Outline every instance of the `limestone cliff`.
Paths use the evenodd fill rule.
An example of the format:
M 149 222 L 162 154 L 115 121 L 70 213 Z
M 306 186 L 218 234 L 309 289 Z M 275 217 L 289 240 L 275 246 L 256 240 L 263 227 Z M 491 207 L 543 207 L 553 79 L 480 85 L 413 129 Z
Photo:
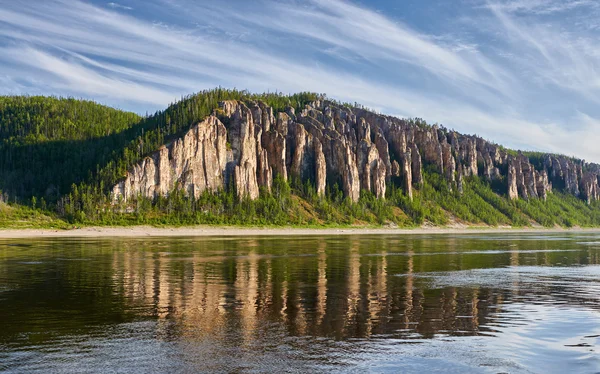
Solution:
M 227 148 L 227 131 L 224 125 L 214 116 L 210 116 L 204 121 L 192 127 L 184 136 L 169 144 L 164 146 L 141 161 L 130 170 L 125 179 L 113 187 L 113 194 L 116 199 L 120 196 L 126 199 L 139 195 L 153 198 L 162 195 L 166 195 L 175 187 L 181 188 L 188 194 L 196 197 L 204 190 L 217 190 L 224 187 L 226 175 L 224 171 L 229 163 L 233 162 L 233 152 Z
M 268 192 L 277 174 L 287 180 L 311 181 L 321 196 L 329 186 L 337 185 L 352 201 L 357 201 L 363 189 L 383 199 L 391 183 L 396 183 L 409 196 L 423 184 L 423 170 L 426 165 L 443 176 L 449 188 L 462 193 L 465 177 L 478 176 L 504 186 L 509 199 L 547 198 L 553 187 L 591 202 L 600 198 L 599 176 L 600 166 L 550 154 L 532 160 L 522 153 L 515 153 L 475 136 L 464 135 L 436 126 L 428 126 L 374 113 L 360 108 L 350 108 L 323 100 L 307 105 L 297 113 L 292 107 L 278 113 L 262 102 L 227 101 L 220 103 L 220 109 L 200 123 L 193 125 L 186 134 L 149 155 L 132 168 L 124 179 L 112 188 L 114 198 L 130 199 L 139 195 L 153 198 L 160 195 L 166 195 L 176 187 L 191 196 L 197 196 L 205 190 L 214 191 L 232 186 L 240 198 L 257 199 L 261 188 Z

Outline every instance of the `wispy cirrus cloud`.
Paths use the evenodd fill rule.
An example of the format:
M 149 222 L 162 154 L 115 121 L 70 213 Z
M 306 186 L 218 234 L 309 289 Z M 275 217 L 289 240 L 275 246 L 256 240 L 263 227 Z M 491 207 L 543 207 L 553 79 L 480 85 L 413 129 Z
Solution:
M 176 97 L 176 93 L 168 93 L 147 84 L 141 84 L 131 80 L 120 79 L 103 74 L 93 68 L 103 66 L 88 59 L 70 60 L 62 59 L 50 54 L 36 49 L 26 48 L 15 49 L 11 48 L 0 49 L 0 52 L 23 67 L 28 66 L 40 76 L 44 77 L 47 82 L 59 89 L 66 92 L 94 93 L 95 95 L 109 97 L 122 100 L 129 100 L 132 96 L 141 101 L 158 105 L 162 105 Z
M 600 102 L 600 55 L 597 38 L 591 38 L 592 35 L 578 34 L 571 31 L 552 27 L 548 23 L 530 24 L 520 21 L 494 4 L 489 7 L 503 27 L 502 31 L 505 32 L 506 38 L 515 57 L 513 61 L 516 65 L 526 69 L 531 76 L 537 78 L 539 84 L 553 84 L 560 88 L 573 91 L 583 99 Z
M 429 19 L 401 22 L 393 15 L 343 0 L 233 1 L 149 0 L 142 2 L 98 3 L 75 0 L 46 0 L 0 3 L 0 93 L 36 93 L 81 96 L 141 112 L 163 108 L 183 95 L 214 86 L 245 88 L 255 91 L 309 91 L 323 92 L 336 99 L 359 102 L 384 112 L 420 117 L 515 147 L 563 152 L 600 161 L 600 152 L 592 145 L 600 141 L 600 112 L 595 108 L 600 87 L 596 73 L 599 62 L 593 35 L 586 35 L 565 25 L 555 29 L 549 15 L 593 6 L 582 0 L 560 3 L 556 1 L 526 0 L 503 2 L 464 2 L 453 19 L 438 18 L 433 32 L 422 27 Z M 160 13 L 160 21 L 152 17 Z
M 135 8 L 128 6 L 113 2 L 106 3 L 109 7 L 117 9 L 132 10 Z
M 593 0 L 509 0 L 495 3 L 490 6 L 496 9 L 511 13 L 521 12 L 524 13 L 531 13 L 541 15 L 545 15 L 573 10 L 573 9 L 584 8 L 588 8 L 597 9 L 600 5 L 597 1 Z

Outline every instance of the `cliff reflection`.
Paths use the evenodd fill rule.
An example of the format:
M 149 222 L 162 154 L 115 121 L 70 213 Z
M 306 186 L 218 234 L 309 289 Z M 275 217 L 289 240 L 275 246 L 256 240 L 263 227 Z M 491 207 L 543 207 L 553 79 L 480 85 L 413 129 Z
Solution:
M 585 296 L 556 291 L 557 285 L 540 286 L 535 289 L 522 288 L 518 275 L 510 278 L 511 288 L 498 288 L 477 285 L 432 287 L 422 275 L 434 272 L 449 272 L 523 265 L 573 264 L 598 264 L 598 249 L 556 251 L 556 245 L 546 241 L 525 241 L 507 248 L 502 242 L 494 242 L 495 249 L 486 252 L 481 250 L 481 241 L 438 239 L 410 239 L 345 237 L 331 238 L 220 240 L 193 240 L 177 244 L 192 250 L 179 251 L 177 246 L 168 246 L 163 250 L 144 250 L 143 245 L 112 252 L 113 284 L 119 285 L 129 307 L 181 327 L 179 331 L 190 339 L 199 339 L 207 335 L 216 338 L 230 336 L 232 331 L 238 331 L 239 344 L 249 346 L 267 329 L 284 328 L 292 336 L 321 336 L 339 339 L 387 336 L 402 338 L 431 337 L 437 334 L 473 335 L 494 333 L 495 317 L 504 306 L 524 297 L 535 299 L 553 287 L 552 297 L 562 298 L 569 303 L 580 303 Z

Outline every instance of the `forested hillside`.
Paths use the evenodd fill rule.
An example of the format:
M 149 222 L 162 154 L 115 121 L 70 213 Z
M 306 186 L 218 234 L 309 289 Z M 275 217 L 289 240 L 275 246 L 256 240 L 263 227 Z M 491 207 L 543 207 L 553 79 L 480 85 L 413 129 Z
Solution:
M 464 135 L 420 120 L 406 120 L 380 115 L 358 106 L 339 103 L 313 93 L 259 95 L 219 88 L 191 95 L 161 111 L 145 117 L 82 100 L 39 97 L 0 97 L 0 187 L 2 199 L 12 206 L 0 209 L 0 226 L 27 226 L 28 219 L 36 225 L 60 227 L 62 221 L 76 224 L 259 224 L 328 225 L 383 224 L 415 226 L 428 222 L 439 226 L 454 223 L 497 225 L 600 226 L 598 179 L 599 166 L 559 155 L 510 151 L 477 137 Z
M 141 119 L 138 115 L 103 106 L 90 101 L 44 97 L 11 96 L 0 98 L 0 189 L 14 200 L 22 202 L 33 197 L 55 203 L 61 195 L 69 192 L 72 184 L 82 182 L 100 165 L 106 161 L 114 150 L 121 148 L 129 135 L 122 132 L 137 124 Z

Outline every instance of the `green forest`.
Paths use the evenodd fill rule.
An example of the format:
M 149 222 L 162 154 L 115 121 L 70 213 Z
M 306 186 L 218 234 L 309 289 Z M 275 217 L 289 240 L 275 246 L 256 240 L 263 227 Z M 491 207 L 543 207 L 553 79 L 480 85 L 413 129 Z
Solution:
M 91 225 L 210 225 L 380 226 L 416 227 L 427 223 L 442 226 L 457 223 L 494 226 L 507 225 L 520 227 L 541 225 L 545 227 L 600 226 L 600 203 L 589 203 L 556 190 L 546 199 L 510 200 L 483 179 L 471 177 L 465 179 L 462 194 L 448 187 L 441 175 L 426 169 L 422 186 L 415 190 L 411 199 L 393 185 L 387 191 L 385 199 L 378 199 L 364 190 L 356 203 L 345 198 L 337 186 L 328 186 L 325 196 L 318 196 L 314 185 L 309 181 L 287 181 L 275 177 L 271 193 L 263 190 L 257 200 L 239 199 L 231 188 L 216 192 L 205 192 L 196 199 L 188 197 L 178 190 L 156 200 L 140 197 L 129 203 L 112 203 L 109 191 L 135 163 L 170 140 L 180 136 L 194 124 L 206 118 L 224 100 L 261 100 L 278 112 L 292 106 L 298 110 L 322 96 L 312 93 L 285 95 L 276 93 L 254 94 L 244 91 L 216 88 L 185 97 L 165 110 L 144 116 L 107 107 L 91 101 L 37 96 L 0 96 L 0 228 L 48 227 L 57 228 Z M 417 125 L 427 126 L 421 119 Z

